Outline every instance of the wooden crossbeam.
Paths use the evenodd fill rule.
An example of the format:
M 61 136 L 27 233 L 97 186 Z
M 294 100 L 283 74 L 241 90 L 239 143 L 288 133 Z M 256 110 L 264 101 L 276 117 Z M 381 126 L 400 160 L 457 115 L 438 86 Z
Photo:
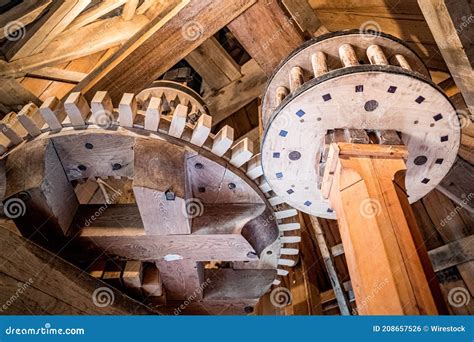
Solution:
M 444 59 L 455 82 L 462 94 L 471 113 L 474 114 L 474 93 L 472 89 L 474 82 L 474 74 L 473 70 L 474 58 L 474 51 L 472 48 L 472 38 L 474 34 L 474 27 L 472 23 L 472 4 L 466 0 L 451 1 L 441 0 L 418 0 L 419 5 Z
M 267 75 L 271 75 L 278 63 L 303 42 L 303 38 L 292 20 L 287 17 L 276 0 L 269 0 L 265 1 L 259 1 L 248 10 L 228 25 L 228 27 L 245 49 L 255 60 L 262 69 Z
M 112 100 L 116 100 L 125 91 L 136 93 L 151 83 L 172 66 L 185 57 L 193 50 L 212 35 L 244 11 L 256 1 L 254 0 L 246 0 L 230 3 L 225 0 L 204 1 L 192 0 L 187 2 L 182 2 L 162 19 L 152 21 L 143 34 L 129 41 L 115 54 L 115 58 L 109 60 L 105 65 L 89 75 L 86 79 L 79 84 L 76 88 L 83 90 L 87 97 L 91 98 L 96 91 L 110 88 Z
M 192 66 L 194 70 L 200 74 L 208 85 L 213 89 L 217 90 L 222 88 L 241 77 L 240 67 L 225 50 L 219 42 L 213 37 L 211 37 L 194 50 L 186 57 L 186 61 Z

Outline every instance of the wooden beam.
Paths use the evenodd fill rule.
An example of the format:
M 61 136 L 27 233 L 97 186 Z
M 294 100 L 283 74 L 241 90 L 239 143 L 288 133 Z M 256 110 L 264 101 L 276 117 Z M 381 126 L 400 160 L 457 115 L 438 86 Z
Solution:
M 208 105 L 213 118 L 213 127 L 230 116 L 262 94 L 267 78 L 255 60 L 251 60 L 243 65 L 241 71 L 243 76 L 239 79 L 218 90 L 204 97 L 204 100 Z
M 126 43 L 109 61 L 92 73 L 78 85 L 77 89 L 83 90 L 87 98 L 91 98 L 97 90 L 110 89 L 112 100 L 117 100 L 124 91 L 136 93 L 151 83 L 167 70 L 178 62 L 229 22 L 239 15 L 255 2 L 255 0 L 244 0 L 237 2 L 231 2 L 224 0 L 192 0 L 182 2 L 163 18 L 154 19 L 143 33 Z
M 277 0 L 269 0 L 265 1 L 259 1 L 253 6 L 229 24 L 228 27 L 245 49 L 253 58 L 267 75 L 271 75 L 277 65 L 304 41 L 300 33 L 292 20 L 288 18 L 280 7 Z
M 473 70 L 474 58 L 474 50 L 472 47 L 472 38 L 474 35 L 474 27 L 471 22 L 472 20 L 472 4 L 466 0 L 453 1 L 441 0 L 418 0 L 419 5 L 443 57 L 456 84 L 460 90 L 471 113 L 474 115 L 474 92 L 471 87 L 474 83 L 474 74 Z M 470 12 L 471 16 L 467 17 Z
M 127 0 L 124 6 L 122 14 L 122 18 L 127 21 L 132 19 L 135 14 L 139 1 L 140 0 Z
M 187 213 L 188 200 L 190 193 L 187 177 L 186 161 L 188 154 L 184 149 L 165 141 L 137 139 L 134 146 L 134 167 L 133 190 L 146 232 L 151 235 L 190 234 L 192 216 Z
M 329 32 L 324 26 L 316 15 L 314 11 L 309 4 L 307 0 L 283 0 L 282 3 L 285 8 L 289 13 L 294 21 L 302 32 L 305 32 L 307 37 L 319 36 L 320 35 Z
M 67 32 L 72 33 L 76 30 L 91 23 L 96 20 L 109 13 L 121 6 L 128 1 L 126 0 L 105 0 L 88 9 L 71 22 L 67 28 Z
M 27 26 L 38 18 L 48 7 L 51 4 L 52 0 L 43 0 L 39 1 L 35 0 L 26 0 L 0 16 L 0 40 L 7 36 L 11 36 L 15 38 L 20 37 Z M 15 33 L 16 30 L 20 30 L 19 32 Z
M 41 101 L 33 94 L 28 90 L 23 87 L 19 82 L 14 79 L 2 79 L 0 82 L 0 103 L 4 109 L 0 111 L 6 114 L 11 111 L 17 111 L 23 106 L 30 102 L 32 102 L 38 106 L 41 106 Z
M 26 76 L 29 77 L 47 80 L 76 84 L 78 83 L 87 76 L 87 73 L 79 72 L 65 69 L 61 69 L 53 67 L 45 67 L 40 69 L 29 72 Z
M 450 243 L 430 251 L 428 253 L 432 262 L 435 273 L 436 272 L 474 260 L 474 252 L 472 247 L 474 244 L 474 234 L 469 236 L 461 239 Z
M 190 64 L 193 69 L 202 76 L 205 82 L 214 90 L 220 89 L 241 77 L 240 67 L 232 58 L 217 40 L 213 37 L 211 37 L 194 50 L 186 57 L 186 61 Z
M 16 60 L 9 63 L 3 62 L 0 63 L 0 77 L 22 77 L 28 72 L 48 66 L 52 66 L 69 61 L 117 46 L 124 43 L 149 22 L 149 19 L 145 15 L 137 16 L 129 21 L 125 21 L 120 17 L 115 17 L 97 21 L 70 33 L 66 32 L 60 35 L 52 42 L 47 47 L 43 52 L 39 53 Z
M 71 234 L 77 233 L 77 241 L 81 247 L 79 255 L 86 258 L 94 257 L 95 253 L 105 253 L 119 256 L 133 260 L 156 261 L 170 257 L 197 261 L 224 260 L 246 261 L 255 260 L 249 252 L 255 253 L 255 250 L 247 240 L 240 232 L 255 212 L 251 207 L 256 205 L 235 205 L 239 208 L 234 209 L 229 204 L 213 207 L 213 205 L 203 207 L 202 211 L 203 215 L 194 221 L 193 234 L 181 235 L 148 235 L 145 231 L 138 207 L 134 204 L 130 205 L 81 205 L 71 225 Z M 227 218 L 228 224 L 222 225 L 223 220 L 217 211 L 223 211 L 226 206 L 229 211 Z
M 81 314 L 94 315 L 113 314 L 117 315 L 134 314 L 149 314 L 156 313 L 140 303 L 133 300 L 112 288 L 108 288 L 104 283 L 85 272 L 68 263 L 56 255 L 9 231 L 0 226 L 0 248 L 2 252 L 0 258 L 0 280 L 2 287 L 0 294 L 0 299 L 3 303 L 12 302 L 3 313 L 16 315 L 35 314 Z M 107 295 L 111 297 L 109 305 L 102 307 L 97 306 L 94 301 L 99 299 L 97 295 Z M 24 289 L 21 294 L 21 299 L 11 301 L 12 296 L 18 295 L 19 283 Z M 102 294 L 98 294 L 97 289 L 107 287 Z
M 6 56 L 8 60 L 13 60 L 26 57 L 33 54 L 38 53 L 44 50 L 48 44 L 61 34 L 72 21 L 90 4 L 91 0 L 68 0 L 61 2 L 54 2 L 52 6 L 44 16 L 30 28 L 26 31 L 26 35 L 21 39 L 14 43 L 15 44 L 7 49 Z
M 161 260 L 154 263 L 159 270 L 161 280 L 165 289 L 167 300 L 201 300 L 203 297 L 203 292 L 201 288 L 203 277 L 204 268 L 202 263 L 191 260 Z

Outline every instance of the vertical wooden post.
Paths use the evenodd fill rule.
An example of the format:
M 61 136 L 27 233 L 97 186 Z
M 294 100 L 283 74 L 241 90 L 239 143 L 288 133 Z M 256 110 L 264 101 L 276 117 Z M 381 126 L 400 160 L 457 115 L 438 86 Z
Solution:
M 422 261 L 421 253 L 427 253 L 418 244 L 422 243 L 413 239 L 412 232 L 417 230 L 416 223 L 406 218 L 405 213 L 410 207 L 403 208 L 397 193 L 394 177 L 397 172 L 405 169 L 404 157 L 407 153 L 405 146 L 372 145 L 339 143 L 337 151 L 337 164 L 330 189 L 329 198 L 337 214 L 342 240 L 355 294 L 359 314 L 386 315 L 401 315 L 434 314 L 438 313 L 433 297 Z

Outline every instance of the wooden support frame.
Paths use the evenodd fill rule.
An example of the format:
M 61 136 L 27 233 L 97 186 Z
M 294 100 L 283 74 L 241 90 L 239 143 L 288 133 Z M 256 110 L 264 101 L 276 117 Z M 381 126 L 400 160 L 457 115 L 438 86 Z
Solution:
M 424 261 L 428 259 L 420 255 L 424 250 L 419 249 L 420 240 L 415 236 L 417 227 L 410 217 L 408 200 L 398 195 L 396 186 L 393 182 L 397 172 L 405 170 L 405 164 L 401 156 L 393 156 L 392 151 L 393 146 L 379 145 L 376 154 L 372 145 L 358 145 L 351 149 L 349 143 L 338 148 L 337 163 L 330 191 L 330 200 L 336 211 L 348 266 L 354 288 L 359 314 L 437 314 L 438 312 L 425 268 Z M 366 151 L 363 146 L 371 146 Z M 403 150 L 401 145 L 398 149 Z

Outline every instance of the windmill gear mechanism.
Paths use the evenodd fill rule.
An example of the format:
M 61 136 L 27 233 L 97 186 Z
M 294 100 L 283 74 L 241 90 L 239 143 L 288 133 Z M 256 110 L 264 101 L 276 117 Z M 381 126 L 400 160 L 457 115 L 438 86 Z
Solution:
M 246 138 L 235 142 L 233 128 L 225 125 L 217 134 L 211 134 L 212 118 L 202 98 L 190 88 L 176 82 L 159 81 L 137 95 L 126 93 L 115 108 L 107 91 L 100 91 L 89 101 L 79 92 L 72 92 L 63 103 L 55 97 L 48 98 L 39 108 L 30 102 L 17 113 L 11 113 L 1 121 L 0 146 L 2 150 L 1 188 L 5 218 L 12 221 L 23 236 L 59 254 L 77 266 L 142 301 L 157 306 L 164 312 L 171 312 L 190 298 L 199 305 L 239 307 L 242 314 L 249 313 L 260 297 L 295 263 L 300 237 L 292 232 L 291 237 L 284 234 L 288 231 L 296 231 L 299 227 L 296 210 L 280 208 L 264 195 L 269 191 L 262 179 L 263 172 L 259 154 L 254 154 L 252 141 Z M 98 187 L 105 194 L 101 201 L 87 192 Z
M 362 32 L 358 30 L 330 33 L 308 41 L 282 61 L 268 81 L 264 94 L 262 110 L 264 133 L 262 140 L 262 164 L 266 181 L 274 193 L 284 202 L 299 210 L 323 218 L 336 218 L 337 214 L 330 202 L 323 182 L 325 171 L 331 173 L 328 157 L 329 148 L 332 142 L 342 142 L 389 145 L 405 145 L 408 150 L 405 184 L 410 203 L 415 202 L 434 189 L 447 173 L 455 161 L 460 141 L 460 125 L 455 108 L 441 89 L 431 81 L 429 73 L 421 58 L 404 43 L 395 37 L 377 32 Z

